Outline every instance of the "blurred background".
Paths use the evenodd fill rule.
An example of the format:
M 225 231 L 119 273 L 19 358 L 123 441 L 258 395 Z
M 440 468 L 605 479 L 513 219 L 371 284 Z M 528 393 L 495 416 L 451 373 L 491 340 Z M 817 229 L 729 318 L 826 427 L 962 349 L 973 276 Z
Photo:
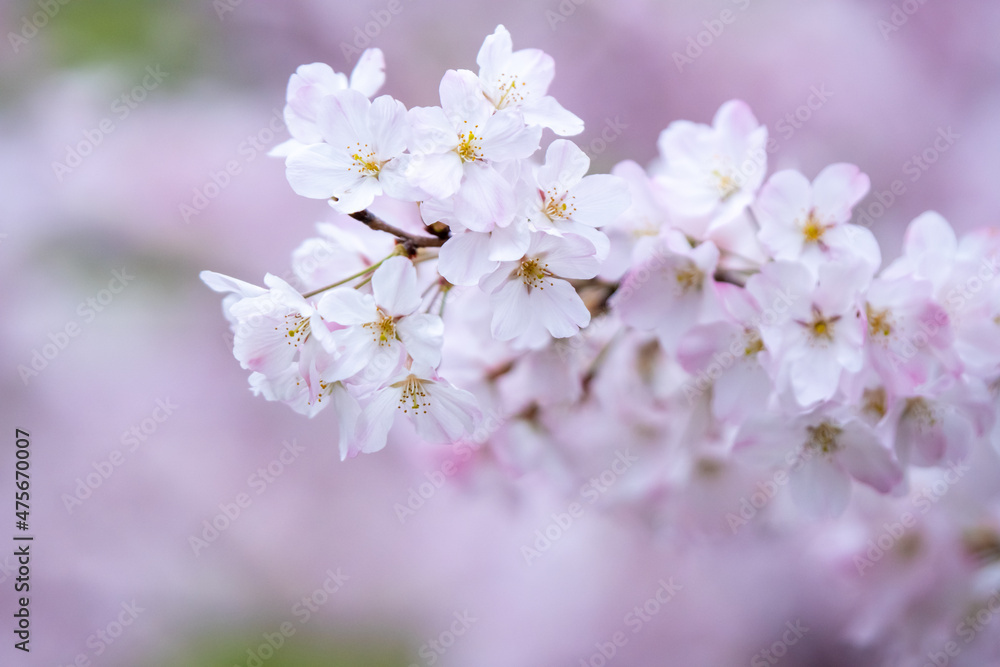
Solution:
M 887 554 L 891 563 L 860 581 L 840 545 L 877 536 L 866 528 L 899 515 L 891 510 L 784 535 L 753 532 L 702 538 L 659 530 L 640 512 L 592 506 L 534 559 L 523 554 L 573 501 L 538 474 L 514 475 L 485 456 L 392 443 L 380 454 L 339 462 L 331 415 L 309 420 L 252 396 L 232 351 L 218 297 L 197 280 L 206 267 L 259 284 L 265 272 L 288 274 L 291 252 L 333 213 L 323 203 L 294 196 L 281 163 L 264 153 L 288 137 L 280 118 L 288 76 L 301 64 L 321 61 L 348 73 L 366 45 L 386 52 L 388 92 L 410 106 L 437 104 L 437 85 L 446 68 L 475 68 L 479 44 L 501 22 L 512 32 L 515 48 L 537 47 L 556 57 L 552 94 L 587 123 L 579 140 L 600 172 L 627 158 L 645 164 L 655 157 L 657 134 L 675 119 L 709 122 L 721 102 L 742 97 L 779 141 L 770 168 L 798 168 L 811 178 L 829 162 L 854 162 L 871 176 L 873 193 L 862 205 L 888 259 L 898 254 L 905 224 L 925 209 L 939 210 L 959 231 L 1000 224 L 1000 4 L 986 0 L 660 0 L 362 0 L 202 0 L 3 0 L 0 11 L 0 262 L 3 438 L 3 498 L 12 498 L 13 429 L 30 431 L 32 444 L 31 655 L 12 650 L 14 549 L 0 549 L 2 665 L 212 666 L 431 665 L 554 667 L 584 665 L 898 665 L 903 651 L 934 654 L 969 611 L 951 596 L 977 585 L 955 544 L 948 517 L 960 512 L 987 523 L 996 513 L 995 460 L 976 466 L 967 485 L 940 500 L 952 508 L 922 525 L 923 551 Z M 983 626 L 950 664 L 993 665 L 999 629 Z M 940 630 L 929 648 L 920 644 L 929 627 Z M 462 471 L 441 474 L 450 460 Z

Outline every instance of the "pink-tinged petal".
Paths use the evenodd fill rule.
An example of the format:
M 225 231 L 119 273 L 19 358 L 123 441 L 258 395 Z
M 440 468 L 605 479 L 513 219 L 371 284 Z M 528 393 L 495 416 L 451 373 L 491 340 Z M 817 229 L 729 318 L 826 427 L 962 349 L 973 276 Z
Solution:
M 937 212 L 926 212 L 912 221 L 907 229 L 904 242 L 904 254 L 914 262 L 917 276 L 931 280 L 936 286 L 940 286 L 951 272 L 957 248 L 957 239 L 951 225 Z
M 545 96 L 521 107 L 521 111 L 525 121 L 529 125 L 550 128 L 556 135 L 565 137 L 578 135 L 584 131 L 584 121 L 566 109 L 552 96 Z
M 778 259 L 796 259 L 801 253 L 805 237 L 800 229 L 812 209 L 811 188 L 809 181 L 799 172 L 790 170 L 774 173 L 760 191 L 753 207 L 760 224 L 761 230 L 758 237 L 761 243 Z
M 841 515 L 848 506 L 851 490 L 851 479 L 848 474 L 828 458 L 819 454 L 813 454 L 790 474 L 790 488 L 793 499 L 807 513 L 816 517 L 833 518 Z
M 590 159 L 574 142 L 567 140 L 555 140 L 549 146 L 546 152 L 544 165 L 537 170 L 537 181 L 543 189 L 553 188 L 558 192 L 565 192 L 581 181 L 586 174 L 590 167 Z
M 515 272 L 519 267 L 521 263 L 514 261 L 500 263 L 496 270 L 482 277 L 479 282 L 479 288 L 488 294 L 492 294 L 496 292 L 510 280 L 515 280 L 520 284 L 520 279 L 516 277 Z
M 548 271 L 561 278 L 572 279 L 587 279 L 595 276 L 599 268 L 599 262 L 595 256 L 593 247 L 590 241 L 580 236 L 570 235 L 559 237 L 544 234 L 544 239 L 529 251 L 530 255 L 541 256 Z
M 441 350 L 444 338 L 444 324 L 439 316 L 425 313 L 419 313 L 402 318 L 396 325 L 397 334 L 410 356 L 416 361 L 435 369 L 441 363 Z
M 481 125 L 485 122 L 493 108 L 482 92 L 479 79 L 472 71 L 464 70 L 448 70 L 442 78 L 439 88 L 441 107 L 453 126 L 459 128 L 459 133 L 472 132 L 477 124 Z
M 502 70 L 513 51 L 511 34 L 502 24 L 497 26 L 493 34 L 486 37 L 477 55 L 476 61 L 481 70 L 480 77 L 489 80 L 494 79 Z
M 377 308 L 374 298 L 369 294 L 364 294 L 354 289 L 348 288 L 336 288 L 326 292 L 315 308 L 326 321 L 346 326 L 355 326 L 375 321 L 378 317 Z
M 375 95 L 385 82 L 385 60 L 382 51 L 376 47 L 365 50 L 361 55 L 350 76 L 350 88 L 358 91 L 370 98 Z
M 530 246 L 531 230 L 520 221 L 516 220 L 505 227 L 495 227 L 489 237 L 489 260 L 494 261 L 514 261 L 522 258 Z
M 332 386 L 328 399 L 331 403 L 338 422 L 338 437 L 341 460 L 355 456 L 359 451 L 355 438 L 358 422 L 362 413 L 361 407 L 357 400 L 349 393 L 342 383 L 337 382 Z
M 295 138 L 289 139 L 276 145 L 267 152 L 268 157 L 273 157 L 286 158 L 294 152 L 308 145 L 321 142 L 322 138 L 317 128 L 315 138 L 305 143 Z
M 324 97 L 321 102 L 318 114 L 318 126 L 323 135 L 324 141 L 337 149 L 342 149 L 348 155 L 358 151 L 357 143 L 366 144 L 371 141 L 369 118 L 371 102 L 367 97 L 355 90 L 347 89 Z
M 583 253 L 586 257 L 591 258 L 597 267 L 592 274 L 586 277 L 593 277 L 600 269 L 600 265 L 607 257 L 610 251 L 610 238 L 601 231 L 593 227 L 571 221 L 560 220 L 553 223 L 553 228 L 561 235 L 554 238 L 577 239 L 585 239 L 587 246 Z M 592 265 L 588 262 L 585 269 L 583 264 L 572 270 L 579 272 L 591 271 Z
M 808 407 L 831 399 L 836 392 L 840 380 L 842 368 L 839 363 L 834 352 L 820 348 L 815 348 L 812 352 L 791 362 L 789 368 L 789 375 L 794 396 L 799 405 L 803 407 Z
M 746 419 L 765 410 L 773 389 L 771 380 L 764 368 L 753 359 L 739 359 L 728 368 L 714 385 L 712 395 L 712 408 L 715 418 L 735 424 L 741 423 Z
M 870 178 L 855 165 L 843 163 L 836 163 L 828 166 L 821 171 L 813 182 L 812 187 L 813 204 L 822 219 L 828 219 L 838 223 L 843 223 L 849 220 L 852 208 L 867 195 L 870 188 Z
M 740 136 L 747 136 L 760 129 L 760 124 L 747 103 L 741 100 L 731 100 L 720 106 L 713 119 L 713 127 L 725 135 Z
M 324 378 L 331 381 L 337 381 L 351 378 L 361 371 L 366 368 L 379 350 L 378 345 L 369 331 L 361 326 L 354 326 L 330 332 L 325 341 L 328 346 L 328 352 L 334 356 L 333 361 L 324 373 Z
M 420 188 L 412 184 L 406 175 L 409 168 L 409 162 L 415 156 L 405 155 L 400 155 L 388 161 L 380 170 L 378 176 L 378 181 L 383 190 L 383 194 L 398 201 L 417 202 L 426 199 L 427 193 Z
M 830 248 L 840 252 L 842 257 L 846 256 L 851 260 L 859 260 L 867 266 L 858 275 L 872 277 L 881 264 L 882 259 L 880 246 L 870 230 L 862 226 L 851 224 L 842 224 L 827 230 L 824 235 L 824 240 Z
M 505 281 L 500 289 L 492 294 L 491 301 L 494 310 L 491 325 L 491 331 L 494 338 L 501 341 L 515 338 L 528 328 L 532 318 L 532 311 L 526 286 L 518 279 Z
M 872 487 L 881 493 L 889 493 L 902 479 L 902 471 L 889 450 L 884 446 L 873 430 L 861 422 L 851 421 L 841 426 L 843 432 L 836 438 L 840 447 L 835 454 L 836 460 L 857 480 Z
M 819 267 L 816 288 L 812 300 L 823 312 L 831 315 L 853 313 L 857 306 L 861 293 L 868 289 L 871 281 L 871 273 L 866 270 L 867 266 L 860 261 L 845 261 L 824 264 Z
M 443 380 L 423 382 L 423 386 L 429 401 L 425 412 L 414 413 L 413 418 L 417 435 L 426 441 L 434 443 L 446 443 L 456 441 L 464 435 L 472 432 L 481 415 L 476 399 L 471 393 L 454 387 Z
M 740 332 L 739 328 L 728 322 L 716 322 L 707 324 L 695 326 L 682 337 L 678 345 L 677 354 L 677 361 L 686 372 L 693 374 L 698 374 L 705 370 L 713 360 L 716 355 L 727 360 L 727 367 L 732 365 L 735 361 L 729 348 Z M 725 369 L 720 367 L 719 372 Z
M 467 232 L 451 237 L 441 248 L 439 254 L 438 273 L 454 285 L 470 286 L 477 284 L 482 277 L 496 269 L 499 263 L 489 259 L 490 235 L 485 233 Z
M 575 335 L 579 329 L 588 325 L 590 321 L 590 313 L 573 286 L 563 280 L 555 279 L 546 282 L 545 286 L 532 289 L 528 295 L 533 315 L 549 332 L 554 338 L 565 338 Z
M 538 98 L 545 96 L 555 74 L 555 63 L 553 58 L 540 49 L 522 49 L 512 53 L 505 69 L 517 76 L 520 88 L 524 88 L 529 91 L 525 99 Z
M 299 66 L 289 80 L 286 97 L 287 101 L 283 114 L 286 125 L 292 137 L 305 144 L 312 144 L 322 142 L 322 136 L 316 124 L 321 100 L 325 96 L 348 87 L 347 76 L 336 72 L 328 65 L 320 62 Z
M 372 286 L 376 304 L 385 312 L 392 316 L 408 315 L 416 310 L 420 305 L 419 289 L 417 285 L 416 271 L 411 261 L 404 257 L 396 256 L 388 259 L 374 272 L 372 279 Z
M 208 287 L 217 292 L 222 293 L 230 292 L 247 298 L 261 296 L 267 293 L 267 289 L 263 288 L 223 274 L 205 270 L 199 273 L 199 277 Z
M 476 162 L 469 162 L 464 165 L 465 178 L 455 200 L 455 214 L 469 230 L 483 232 L 491 231 L 495 225 L 506 225 L 513 217 L 516 211 L 517 203 L 513 187 L 494 169 L 488 165 Z
M 383 194 L 383 189 L 381 183 L 377 178 L 369 176 L 363 176 L 346 191 L 336 193 L 337 200 L 331 199 L 329 203 L 336 211 L 346 214 L 354 213 L 367 208 L 374 202 L 375 198 Z
M 753 415 L 746 421 L 741 424 L 735 439 L 733 450 L 734 457 L 739 461 L 748 465 L 768 467 L 791 464 L 794 459 L 793 441 L 798 435 L 786 420 L 782 420 L 775 415 L 762 412 Z
M 745 288 L 727 283 L 719 283 L 717 288 L 720 300 L 725 310 L 735 321 L 745 325 L 755 322 L 760 318 L 761 308 L 754 296 Z
M 596 227 L 610 224 L 628 208 L 631 200 L 627 183 L 617 176 L 602 174 L 587 176 L 576 186 L 571 189 L 571 193 L 575 200 L 575 212 L 571 215 L 574 221 Z
M 408 137 L 407 113 L 404 104 L 387 95 L 376 98 L 371 104 L 368 120 L 377 153 L 376 157 L 383 160 L 397 156 L 406 150 Z
M 436 154 L 412 154 L 404 174 L 411 184 L 422 189 L 434 198 L 443 199 L 450 197 L 459 191 L 465 173 L 461 158 L 454 152 Z
M 299 195 L 316 199 L 325 199 L 345 193 L 362 182 L 363 178 L 350 170 L 351 162 L 344 154 L 328 144 L 316 144 L 297 151 L 286 159 L 286 176 L 293 190 Z
M 635 268 L 626 275 L 611 301 L 612 307 L 617 311 L 624 322 L 630 326 L 643 330 L 651 330 L 663 323 L 671 315 L 669 302 L 664 301 L 664 296 L 673 294 L 677 286 L 676 278 L 668 261 L 655 259 Z
M 389 431 L 394 423 L 403 389 L 390 386 L 375 393 L 363 410 L 357 422 L 356 434 L 354 439 L 356 443 L 356 451 L 362 453 L 373 453 L 379 451 L 385 447 Z
M 500 162 L 510 160 L 516 160 L 528 158 L 538 149 L 543 128 L 537 127 L 526 127 L 523 118 L 519 113 L 505 110 L 497 112 L 487 120 L 483 129 L 482 140 L 482 154 L 487 160 Z
M 418 154 L 436 153 L 450 151 L 459 145 L 459 132 L 440 107 L 414 107 L 407 112 L 407 119 L 410 126 L 410 139 L 408 146 L 411 153 Z

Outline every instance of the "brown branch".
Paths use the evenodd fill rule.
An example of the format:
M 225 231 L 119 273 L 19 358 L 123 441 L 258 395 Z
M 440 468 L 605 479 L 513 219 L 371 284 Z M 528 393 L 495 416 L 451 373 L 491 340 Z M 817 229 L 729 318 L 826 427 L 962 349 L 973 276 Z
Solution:
M 395 236 L 409 249 L 414 250 L 421 247 L 438 247 L 443 246 L 447 239 L 447 235 L 433 236 L 435 237 L 416 236 L 389 224 L 377 217 L 366 209 L 348 215 L 374 230 L 386 232 Z

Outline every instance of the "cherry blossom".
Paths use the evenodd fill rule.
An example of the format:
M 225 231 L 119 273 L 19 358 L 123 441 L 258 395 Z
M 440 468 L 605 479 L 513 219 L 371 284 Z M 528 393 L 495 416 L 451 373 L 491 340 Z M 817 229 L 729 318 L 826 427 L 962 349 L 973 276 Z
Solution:
M 527 346 L 536 346 L 547 339 L 545 332 L 558 339 L 571 336 L 590 322 L 590 314 L 577 292 L 567 280 L 591 278 L 597 273 L 598 264 L 592 245 L 585 239 L 571 235 L 560 237 L 535 232 L 532 236 L 528 250 L 523 257 L 515 261 L 502 262 L 494 272 L 482 278 L 479 286 L 490 295 L 494 311 L 491 327 L 493 336 L 500 340 L 521 339 Z
M 344 213 L 357 212 L 371 205 L 376 196 L 383 194 L 405 198 L 409 195 L 410 188 L 403 175 L 405 164 L 402 156 L 406 148 L 407 135 L 405 106 L 390 97 L 383 96 L 370 101 L 358 91 L 346 90 L 324 98 L 320 106 L 318 125 L 325 142 L 301 148 L 290 154 L 286 161 L 286 172 L 289 182 L 296 193 L 310 198 L 328 199 L 335 210 Z
M 847 225 L 852 209 L 868 192 L 870 185 L 869 179 L 852 164 L 834 164 L 825 168 L 811 184 L 798 171 L 790 170 L 774 173 L 762 188 L 753 208 L 760 223 L 759 239 L 775 260 L 800 261 L 814 270 L 824 261 L 834 261 L 847 257 L 864 257 L 871 266 L 873 271 L 878 268 L 881 258 L 878 245 L 870 231 L 858 225 Z
M 662 164 L 654 173 L 654 178 L 663 191 L 665 204 L 672 215 L 681 218 L 701 220 L 707 228 L 729 222 L 751 203 L 765 176 L 766 160 L 767 128 L 759 123 L 748 106 L 742 101 L 734 100 L 723 105 L 716 114 L 711 126 L 682 121 L 673 122 L 660 136 L 658 143 Z
M 416 312 L 421 305 L 415 269 L 408 259 L 397 256 L 385 260 L 371 275 L 372 294 L 364 294 L 352 288 L 339 288 L 327 292 L 318 303 L 317 310 L 325 319 L 342 327 L 330 332 L 328 348 L 335 356 L 331 378 L 349 379 L 362 372 L 364 383 L 377 382 L 395 373 L 408 357 L 432 367 L 439 365 L 443 333 L 443 323 L 437 315 Z
M 477 63 L 480 67 L 479 78 L 485 97 L 499 110 L 511 108 L 519 110 L 528 124 L 552 129 L 559 136 L 572 136 L 581 133 L 584 128 L 583 121 L 563 108 L 553 97 L 546 94 L 554 75 L 554 62 L 552 57 L 537 49 L 525 49 L 514 52 L 510 33 L 502 25 L 497 27 L 494 33 L 485 39 L 477 57 Z
M 283 114 L 286 125 L 292 138 L 271 149 L 269 156 L 285 157 L 301 147 L 322 142 L 323 138 L 318 122 L 322 100 L 325 96 L 347 89 L 353 89 L 370 98 L 376 94 L 385 82 L 385 62 L 381 49 L 371 48 L 362 53 L 349 79 L 343 74 L 335 72 L 330 66 L 322 63 L 314 63 L 300 66 L 290 78 L 287 89 L 286 103 Z
M 413 156 L 406 173 L 410 183 L 424 190 L 431 198 L 446 199 L 455 195 L 454 212 L 470 230 L 489 231 L 495 223 L 503 225 L 512 219 L 517 209 L 513 185 L 496 170 L 504 162 L 527 158 L 538 149 L 541 133 L 541 127 L 526 125 L 523 116 L 514 109 L 498 110 L 484 97 L 477 76 L 468 70 L 449 70 L 443 78 L 440 87 L 441 107 L 420 107 L 409 110 L 411 133 L 410 149 Z

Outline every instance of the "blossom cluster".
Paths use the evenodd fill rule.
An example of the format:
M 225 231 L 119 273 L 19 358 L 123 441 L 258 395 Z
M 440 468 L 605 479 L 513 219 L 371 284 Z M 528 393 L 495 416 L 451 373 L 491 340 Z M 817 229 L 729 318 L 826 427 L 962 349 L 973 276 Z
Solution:
M 928 212 L 910 223 L 901 257 L 886 265 L 872 231 L 852 222 L 852 209 L 869 193 L 869 178 L 854 164 L 833 164 L 811 179 L 793 169 L 767 174 L 768 131 L 741 100 L 724 103 L 710 124 L 672 122 L 658 139 L 659 158 L 647 168 L 626 160 L 606 174 L 589 174 L 591 160 L 572 140 L 584 123 L 547 93 L 555 73 L 552 58 L 538 49 L 516 50 L 502 25 L 482 43 L 477 70 L 448 70 L 439 84 L 440 106 L 408 108 L 390 96 L 375 97 L 385 80 L 382 52 L 366 50 L 349 78 L 320 63 L 300 66 L 289 82 L 284 116 L 292 138 L 272 152 L 285 159 L 287 180 L 297 195 L 326 201 L 340 215 L 294 251 L 292 282 L 268 274 L 261 287 L 206 270 L 201 278 L 224 297 L 224 311 L 234 331 L 234 354 L 249 374 L 253 392 L 311 417 L 332 405 L 342 458 L 380 450 L 400 414 L 426 442 L 452 442 L 484 432 L 497 459 L 516 472 L 536 467 L 558 474 L 595 451 L 608 451 L 626 437 L 651 454 L 648 478 L 632 494 L 649 494 L 679 479 L 677 461 L 794 467 L 792 495 L 810 513 L 836 515 L 846 507 L 855 481 L 886 495 L 904 490 L 909 467 L 947 466 L 1000 436 L 995 417 L 1000 370 L 1000 232 L 979 230 L 960 239 L 940 215 Z M 541 154 L 544 131 L 557 135 Z

